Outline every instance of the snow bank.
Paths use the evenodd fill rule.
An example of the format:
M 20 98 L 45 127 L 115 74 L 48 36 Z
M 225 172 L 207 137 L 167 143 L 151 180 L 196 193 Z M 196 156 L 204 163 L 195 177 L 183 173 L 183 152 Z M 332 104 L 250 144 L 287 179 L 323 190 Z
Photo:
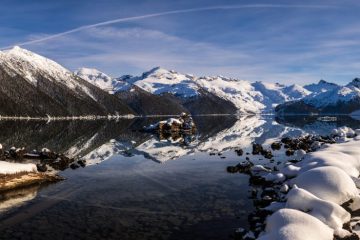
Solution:
M 21 172 L 37 172 L 37 168 L 35 164 L 30 164 L 12 163 L 4 161 L 0 161 L 0 174 L 13 174 Z
M 286 208 L 290 208 L 299 210 L 307 213 L 317 218 L 330 227 L 334 229 L 342 229 L 344 223 L 350 222 L 350 214 L 344 209 L 338 205 L 332 202 L 326 201 L 319 198 L 307 191 L 298 187 L 294 186 L 294 188 L 288 193 L 287 197 Z
M 284 208 L 276 212 L 267 219 L 267 223 L 265 231 L 266 233 L 257 239 L 261 240 L 321 240 L 333 240 L 333 235 L 334 231 L 329 227 L 325 224 L 316 218 L 306 213 L 297 210 Z
M 344 224 L 349 223 L 351 218 L 351 214 L 339 205 L 352 201 L 356 203 L 360 203 L 359 191 L 360 181 L 358 178 L 360 174 L 360 143 L 359 130 L 355 130 L 345 127 L 332 130 L 331 135 L 339 144 L 327 144 L 321 145 L 318 151 L 306 154 L 300 153 L 302 160 L 296 164 L 289 164 L 282 168 L 278 174 L 292 179 L 286 181 L 284 185 L 289 184 L 292 188 L 287 194 L 284 208 L 277 211 L 267 219 L 265 231 L 259 239 L 265 240 L 276 239 L 315 239 L 333 239 L 333 234 L 340 237 L 348 236 L 352 233 L 343 229 Z M 282 206 L 278 203 L 275 203 L 264 209 L 271 210 L 275 210 Z M 275 175 L 267 174 L 267 179 L 275 183 L 279 182 Z M 259 165 L 256 169 L 260 169 Z M 286 190 L 280 192 L 286 192 Z
M 292 182 L 297 185 L 297 186 L 306 190 L 318 197 L 325 200 L 330 201 L 337 204 L 341 204 L 350 200 L 354 198 L 358 195 L 358 190 L 354 182 L 349 175 L 347 175 L 344 171 L 336 167 L 328 166 L 326 167 L 321 167 L 312 169 L 301 174 L 295 178 Z

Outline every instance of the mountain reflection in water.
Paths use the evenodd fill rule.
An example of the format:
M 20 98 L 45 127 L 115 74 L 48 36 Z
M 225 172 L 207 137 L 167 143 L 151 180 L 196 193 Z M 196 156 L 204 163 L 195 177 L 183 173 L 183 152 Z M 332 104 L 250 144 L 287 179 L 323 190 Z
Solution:
M 237 227 L 247 227 L 247 215 L 253 208 L 248 185 L 248 177 L 241 174 L 226 174 L 226 166 L 238 164 L 243 159 L 230 150 L 237 148 L 248 149 L 253 142 L 267 144 L 284 136 L 296 136 L 304 133 L 327 134 L 335 127 L 346 126 L 359 129 L 360 122 L 348 117 L 338 117 L 336 122 L 320 121 L 315 117 L 291 117 L 278 119 L 270 116 L 210 116 L 193 118 L 197 127 L 197 135 L 156 135 L 140 131 L 143 127 L 165 118 L 146 118 L 124 119 L 117 121 L 56 121 L 52 122 L 32 121 L 0 121 L 0 142 L 7 148 L 12 146 L 25 147 L 29 150 L 46 148 L 75 157 L 81 157 L 86 160 L 87 167 L 74 170 L 69 169 L 60 173 L 68 180 L 40 188 L 36 186 L 0 195 L 0 238 L 5 239 L 175 239 L 228 239 Z M 210 157 L 210 153 L 218 155 Z

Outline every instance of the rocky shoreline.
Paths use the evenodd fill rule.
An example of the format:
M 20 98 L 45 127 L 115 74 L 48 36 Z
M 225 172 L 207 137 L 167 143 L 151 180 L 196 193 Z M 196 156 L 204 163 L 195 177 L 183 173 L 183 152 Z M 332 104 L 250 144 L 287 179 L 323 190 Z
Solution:
M 360 131 L 344 127 L 338 129 L 334 129 L 329 136 L 317 136 L 309 135 L 296 138 L 282 137 L 281 141 L 275 142 L 267 149 L 259 144 L 253 144 L 252 155 L 257 155 L 269 160 L 264 164 L 255 164 L 249 157 L 250 153 L 245 153 L 240 148 L 235 151 L 240 158 L 245 156 L 245 160 L 234 166 L 229 166 L 226 170 L 230 173 L 239 173 L 248 174 L 251 190 L 249 194 L 252 200 L 256 210 L 248 216 L 250 226 L 248 230 L 240 228 L 235 232 L 234 239 L 259 239 L 264 240 L 287 239 L 291 240 L 302 239 L 359 239 L 360 234 L 359 229 L 360 223 L 357 214 L 360 209 L 359 183 L 360 155 Z M 278 161 L 273 157 L 280 152 L 288 159 L 284 161 Z
M 32 150 L 34 151 L 29 152 L 22 148 L 11 147 L 11 148 L 5 151 L 0 144 L 0 192 L 5 192 L 38 184 L 49 183 L 64 180 L 64 178 L 57 174 L 58 172 L 70 168 L 75 169 L 81 167 L 85 167 L 85 161 L 80 159 L 70 158 L 62 154 L 57 153 L 45 148 L 40 151 Z

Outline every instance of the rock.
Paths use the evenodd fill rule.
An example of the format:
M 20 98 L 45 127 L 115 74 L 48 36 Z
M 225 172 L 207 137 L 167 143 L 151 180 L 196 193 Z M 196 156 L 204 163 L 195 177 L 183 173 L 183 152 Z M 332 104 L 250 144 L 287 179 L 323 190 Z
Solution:
M 79 165 L 78 165 L 74 163 L 73 162 L 70 166 L 71 169 L 75 169 L 79 168 Z
M 239 170 L 240 169 L 235 166 L 228 166 L 227 168 L 227 172 L 230 173 L 235 173 L 239 171 Z
M 84 168 L 86 165 L 86 161 L 84 160 L 78 160 L 77 162 L 80 166 Z
M 187 113 L 183 113 L 177 118 L 170 118 L 166 120 L 156 123 L 144 128 L 143 130 L 150 132 L 182 132 L 193 133 L 196 131 L 196 127 L 192 118 Z
M 25 148 L 18 148 L 12 147 L 8 152 L 9 157 L 15 159 L 19 160 L 23 159 L 24 154 L 26 153 Z
M 37 170 L 37 171 L 42 172 L 46 172 L 48 168 L 47 168 L 46 164 L 36 164 Z
M 352 233 L 351 235 L 340 238 L 335 237 L 335 240 L 360 240 L 360 238 L 356 233 Z
M 269 150 L 262 150 L 261 152 L 261 156 L 262 154 L 265 158 L 269 159 L 273 158 L 273 155 L 271 151 Z
M 236 149 L 235 151 L 238 156 L 242 156 L 243 154 L 243 150 L 241 149 Z
M 287 155 L 285 156 L 290 156 L 294 155 L 294 150 L 290 149 L 287 149 L 285 153 Z
M 282 143 L 280 142 L 274 142 L 271 144 L 271 148 L 274 150 L 280 150 L 281 149 Z
M 257 143 L 253 144 L 253 148 L 252 153 L 253 155 L 257 155 L 261 153 L 263 150 L 263 148 L 261 144 L 255 144 Z
M 287 193 L 289 190 L 289 186 L 287 184 L 283 184 L 280 189 L 280 192 L 283 193 Z
M 299 159 L 300 160 L 301 159 L 306 155 L 306 151 L 301 149 L 298 150 L 297 151 L 296 149 L 295 154 L 298 160 Z
M 290 144 L 292 140 L 290 139 L 292 138 L 286 137 L 285 137 L 281 139 L 281 142 L 285 144 Z

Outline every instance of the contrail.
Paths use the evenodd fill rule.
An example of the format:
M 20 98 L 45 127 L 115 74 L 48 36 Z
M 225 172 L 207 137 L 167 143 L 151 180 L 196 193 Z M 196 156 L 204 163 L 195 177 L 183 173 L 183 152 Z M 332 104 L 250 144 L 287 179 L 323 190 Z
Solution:
M 98 23 L 87 25 L 82 26 L 66 31 L 41 38 L 33 40 L 27 41 L 4 47 L 0 48 L 2 50 L 9 49 L 15 45 L 22 46 L 46 41 L 67 35 L 89 29 L 101 26 L 111 25 L 112 24 L 126 22 L 162 16 L 177 14 L 196 12 L 218 10 L 229 10 L 249 8 L 301 8 L 318 9 L 335 8 L 335 6 L 327 5 L 297 5 L 275 4 L 251 4 L 249 5 L 227 5 L 207 7 L 195 8 L 176 10 L 155 13 L 138 16 L 129 17 L 123 18 L 119 18 Z

